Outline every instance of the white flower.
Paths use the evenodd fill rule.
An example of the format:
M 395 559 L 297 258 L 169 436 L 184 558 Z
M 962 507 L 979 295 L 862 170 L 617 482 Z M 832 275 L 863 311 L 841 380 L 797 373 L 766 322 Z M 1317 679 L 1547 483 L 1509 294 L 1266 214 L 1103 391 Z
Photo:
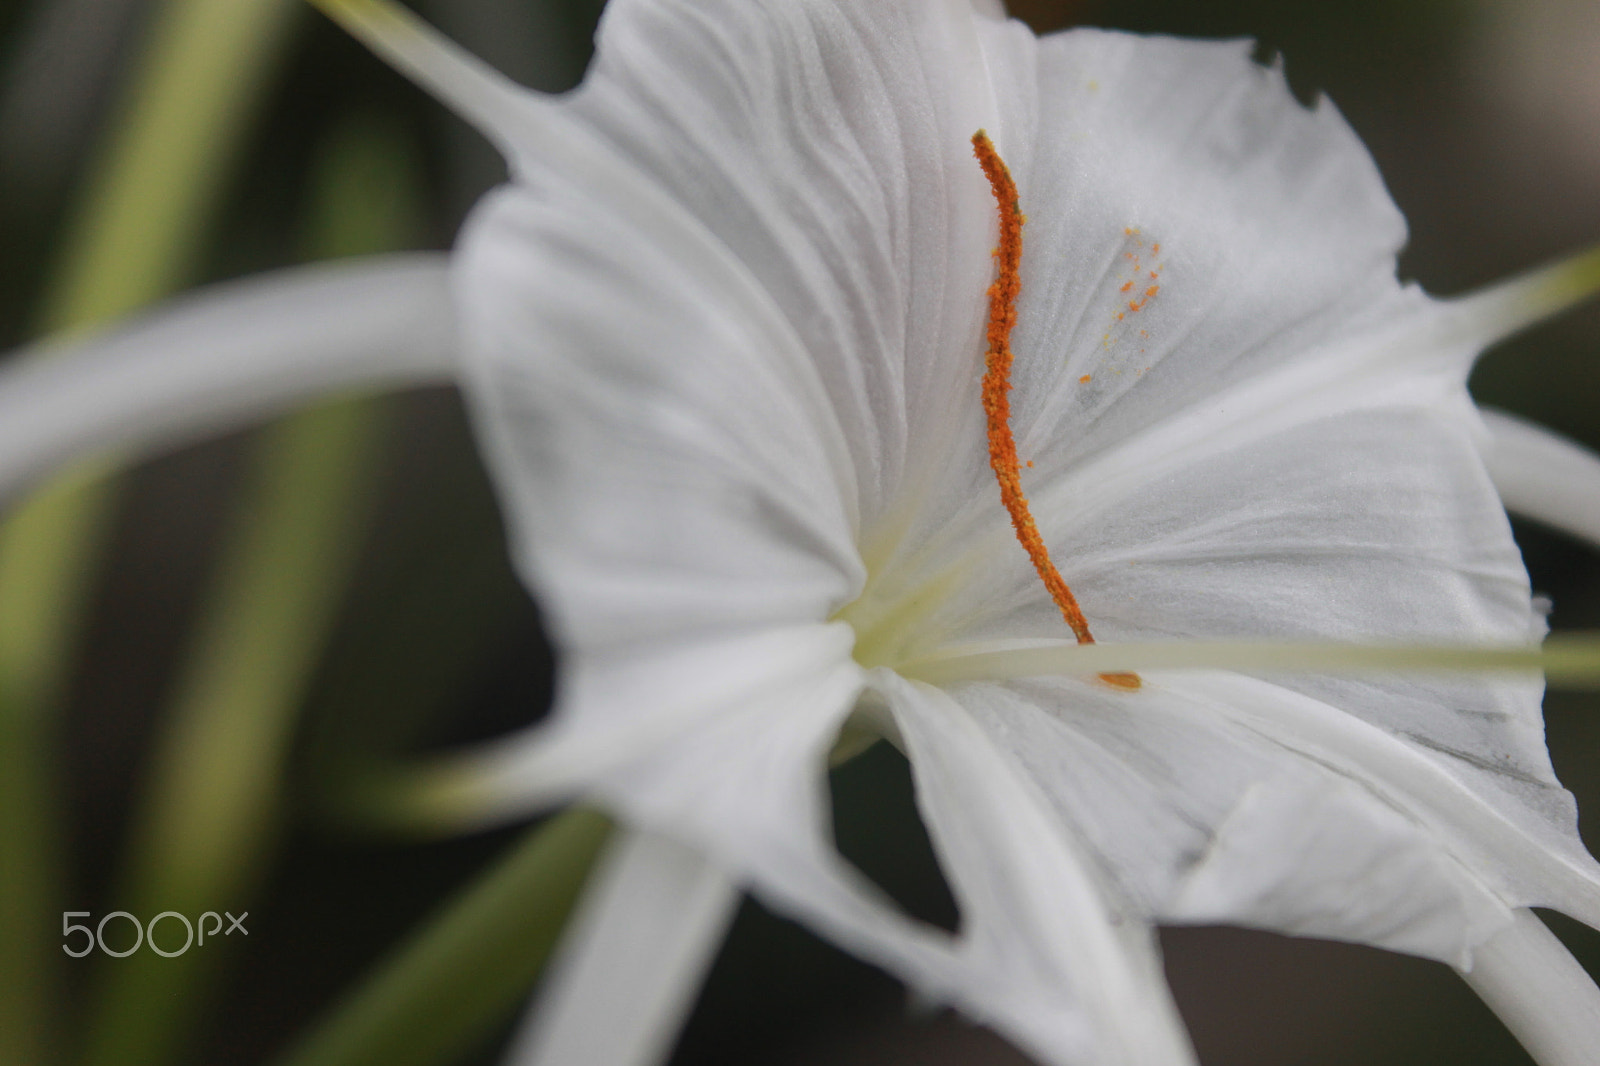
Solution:
M 511 158 L 515 177 L 477 210 L 450 266 L 465 388 L 507 513 L 519 566 L 546 609 L 565 667 L 554 723 L 453 765 L 437 794 L 463 810 L 512 813 L 576 797 L 597 798 L 642 835 L 614 868 L 598 913 L 633 916 L 623 935 L 594 930 L 568 964 L 572 982 L 528 1052 L 549 1062 L 616 1039 L 644 1058 L 666 1038 L 687 992 L 661 977 L 701 966 L 738 885 L 1006 1033 L 1045 1063 L 1186 1063 L 1192 1055 L 1162 983 L 1150 929 L 1155 922 L 1224 922 L 1366 943 L 1444 960 L 1462 969 L 1545 1063 L 1581 1063 L 1600 1039 L 1600 995 L 1525 907 L 1548 905 L 1600 927 L 1600 878 L 1543 749 L 1537 680 L 1303 676 L 1147 669 L 1137 690 L 1097 678 L 1016 536 L 996 486 L 980 394 L 997 208 L 970 141 L 985 129 L 1017 181 L 1024 227 L 1010 417 L 1036 526 L 1098 639 L 1114 643 L 1237 638 L 1508 645 L 1544 632 L 1482 452 L 1505 438 L 1497 463 L 1527 509 L 1595 537 L 1596 463 L 1537 431 L 1479 418 L 1463 382 L 1481 348 L 1593 287 L 1591 260 L 1457 302 L 1438 302 L 1393 278 L 1405 229 L 1369 158 L 1330 104 L 1303 110 L 1243 42 L 1190 42 L 1084 30 L 1041 39 L 968 0 L 612 0 L 586 85 L 559 102 L 519 92 L 369 0 L 325 0 L 340 17 L 483 127 Z M 922 811 L 962 913 L 955 936 L 908 919 L 835 854 L 828 836 L 823 777 L 841 731 L 886 734 L 910 757 Z M 361 279 L 257 345 L 265 352 L 344 328 L 326 348 L 378 353 L 371 330 L 437 352 L 437 267 Z M 263 403 L 234 385 L 249 373 L 284 393 L 359 378 L 374 363 L 305 360 L 326 382 L 255 359 L 225 389 L 230 409 Z M 51 430 L 61 407 L 31 409 L 29 469 L 92 435 Z M 607 980 L 651 1000 L 629 1026 L 584 997 Z M 166 373 L 161 414 L 137 417 L 168 432 L 199 386 Z M 1055 676 L 1019 676 L 1011 652 L 1057 648 Z M 10 396 L 67 396 L 64 372 L 45 370 Z M 254 323 L 283 293 L 215 313 Z M 144 352 L 191 318 L 118 343 Z M 394 371 L 437 374 L 438 360 L 413 357 Z M 106 411 L 139 406 L 106 387 Z

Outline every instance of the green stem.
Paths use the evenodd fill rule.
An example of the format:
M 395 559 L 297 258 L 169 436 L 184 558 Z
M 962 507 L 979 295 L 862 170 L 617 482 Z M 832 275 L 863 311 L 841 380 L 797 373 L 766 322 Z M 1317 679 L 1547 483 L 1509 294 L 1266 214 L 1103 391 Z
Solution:
M 469 1051 L 509 1017 L 527 994 L 554 945 L 609 830 L 609 821 L 591 810 L 574 809 L 557 816 L 531 831 L 495 868 L 452 901 L 389 958 L 368 981 L 276 1064 L 280 1066 L 436 1066 Z

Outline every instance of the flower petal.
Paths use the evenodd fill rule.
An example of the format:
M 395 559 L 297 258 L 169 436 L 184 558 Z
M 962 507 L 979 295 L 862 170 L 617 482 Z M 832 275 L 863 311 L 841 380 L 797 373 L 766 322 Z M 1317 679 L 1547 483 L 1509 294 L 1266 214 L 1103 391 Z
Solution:
M 443 256 L 410 253 L 344 264 L 287 270 L 258 279 L 222 284 L 117 330 L 82 341 L 52 341 L 31 352 L 18 353 L 0 377 L 0 495 L 8 495 L 54 468 L 102 448 L 150 451 L 255 420 L 319 395 L 356 388 L 391 388 L 451 381 L 456 374 L 454 321 Z
M 1558 909 L 1591 925 L 1600 926 L 1600 868 L 1578 840 L 1573 799 L 1547 775 L 1525 773 L 1509 752 L 1496 760 L 1444 753 L 1423 738 L 1395 733 L 1344 712 L 1341 707 L 1256 679 L 1227 674 L 1186 676 L 1180 687 L 1191 699 L 1204 700 L 1223 718 L 1354 780 L 1424 825 L 1459 861 L 1503 899 L 1517 906 L 1541 905 Z
M 458 288 L 469 354 L 469 399 L 479 417 L 480 437 L 509 515 L 514 555 L 547 605 L 558 643 L 577 650 L 754 626 L 820 621 L 847 599 L 861 576 L 853 541 L 851 468 L 813 368 L 783 327 L 668 246 L 644 241 L 582 190 L 552 179 L 537 197 L 521 189 L 502 190 L 480 208 L 459 254 Z
M 998 745 L 946 692 L 878 670 L 874 682 L 887 699 L 916 779 L 918 802 L 963 914 L 958 949 L 973 971 L 956 999 L 965 1009 L 1021 1040 L 1042 1061 L 1111 1064 L 1192 1062 L 1188 1040 L 1165 988 L 1150 931 L 1140 916 L 1116 905 L 1082 846 L 1061 821 L 1013 753 Z
M 966 390 L 982 352 L 982 294 L 989 281 L 993 209 L 968 141 L 978 127 L 991 126 L 1004 147 L 1010 122 L 995 81 L 1026 61 L 1032 38 L 1019 27 L 976 14 L 965 0 L 895 0 L 870 4 L 671 0 L 612 3 L 603 22 L 596 62 L 572 109 L 708 228 L 775 303 L 817 369 L 853 455 L 865 523 L 870 524 L 904 478 L 939 478 L 951 424 L 971 421 L 976 408 Z
M 1044 38 L 1039 44 L 1037 132 L 1023 141 L 1032 151 L 1012 161 L 1029 224 L 1017 332 L 1017 429 L 1024 452 L 1047 447 L 1051 463 L 1078 460 L 1197 405 L 1216 406 L 1231 387 L 1292 364 L 1327 357 L 1329 349 L 1415 310 L 1419 294 L 1401 290 L 1394 277 L 1394 256 L 1405 240 L 1406 228 L 1365 148 L 1329 101 L 1304 109 L 1290 94 L 1281 71 L 1252 63 L 1250 41 L 1198 42 L 1086 30 Z
M 720 870 L 692 851 L 665 837 L 622 829 L 591 877 L 581 909 L 566 929 L 558 955 L 543 978 L 527 1021 L 506 1060 L 515 1066 L 557 1066 L 574 1063 L 604 1063 L 610 1066 L 649 1066 L 665 1060 L 738 907 L 739 893 Z
M 1517 913 L 1515 924 L 1492 939 L 1475 954 L 1473 968 L 1464 976 L 1541 1066 L 1587 1066 L 1594 1061 L 1595 1048 L 1600 1047 L 1600 989 L 1556 937 L 1533 913 L 1524 910 Z
M 1003 145 L 1026 215 L 1012 400 L 1019 453 L 1037 468 L 1023 473 L 1030 498 L 1090 458 L 1120 444 L 1148 458 L 1148 443 L 1132 443 L 1179 415 L 1237 424 L 1233 391 L 1301 365 L 1323 379 L 1348 376 L 1363 364 L 1382 364 L 1438 325 L 1422 294 L 1396 284 L 1393 256 L 1405 239 L 1405 226 L 1358 138 L 1325 100 L 1309 111 L 1293 101 L 1280 72 L 1251 63 L 1249 42 L 1198 42 L 1079 30 L 1044 38 L 1012 59 L 1016 88 L 1003 94 L 1014 147 Z M 907 553 L 919 556 L 962 541 L 993 522 L 987 456 L 976 428 L 942 471 L 951 489 L 907 540 Z M 1457 339 L 1446 359 L 1431 359 L 1444 344 L 1430 342 L 1417 360 L 1459 383 L 1472 353 Z M 1045 531 L 1054 551 L 1072 544 Z M 976 408 L 978 391 L 969 383 L 968 406 Z
M 1134 913 L 1146 920 L 1241 924 L 1287 933 L 1356 941 L 1465 964 L 1471 949 L 1511 921 L 1498 864 L 1525 861 L 1521 853 L 1490 856 L 1455 849 L 1418 807 L 1372 785 L 1373 774 L 1362 775 L 1244 724 L 1194 679 L 1220 686 L 1212 675 L 1146 674 L 1144 688 L 1132 694 L 1090 681 L 963 685 L 953 694 L 1051 799 L 1056 815 L 1083 838 Z M 1451 817 L 1488 819 L 1507 832 L 1503 817 L 1471 813 L 1475 800 L 1461 797 Z M 1272 687 L 1259 682 L 1255 714 L 1272 713 Z M 1422 764 L 1425 757 L 1386 737 L 1403 757 Z M 1350 730 L 1372 730 L 1351 719 Z
M 1507 509 L 1530 517 L 1600 546 L 1600 456 L 1575 442 L 1509 414 L 1491 410 L 1480 411 L 1490 439 L 1484 450 L 1485 463 Z
M 815 624 L 724 635 L 718 638 L 594 652 L 575 649 L 563 655 L 560 697 L 550 722 L 443 761 L 429 775 L 416 802 L 427 816 L 453 823 L 492 820 L 574 800 L 598 780 L 627 780 L 626 770 L 678 746 L 692 747 L 697 736 L 717 745 L 718 718 L 775 702 L 801 702 L 810 694 L 822 715 L 845 714 L 854 695 L 839 697 L 846 709 L 840 711 L 824 694 L 839 685 L 860 685 L 849 656 L 851 638 L 846 626 Z M 718 749 L 712 757 L 738 758 L 737 748 Z

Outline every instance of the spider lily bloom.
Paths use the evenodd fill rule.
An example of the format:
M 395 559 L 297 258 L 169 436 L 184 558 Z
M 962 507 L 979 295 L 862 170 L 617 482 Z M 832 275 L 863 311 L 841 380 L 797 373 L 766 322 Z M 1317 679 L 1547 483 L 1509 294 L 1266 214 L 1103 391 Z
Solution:
M 564 651 L 560 701 L 550 725 L 455 761 L 433 779 L 433 809 L 480 822 L 580 797 L 600 801 L 632 829 L 564 963 L 567 977 L 523 1045 L 530 1061 L 645 1061 L 664 1044 L 740 887 L 1006 1034 L 1044 1063 L 1187 1063 L 1193 1057 L 1164 987 L 1151 931 L 1155 922 L 1221 922 L 1358 942 L 1440 959 L 1462 970 L 1546 1065 L 1580 1063 L 1600 1041 L 1600 996 L 1527 907 L 1550 906 L 1600 927 L 1600 877 L 1542 747 L 1539 681 L 1109 668 L 1080 645 L 1235 639 L 1507 645 L 1534 642 L 1544 631 L 1483 454 L 1506 438 L 1494 462 L 1528 511 L 1595 538 L 1596 463 L 1538 430 L 1479 418 L 1464 385 L 1478 351 L 1600 285 L 1592 256 L 1460 301 L 1436 301 L 1393 277 L 1405 229 L 1366 152 L 1329 104 L 1303 110 L 1243 42 L 1191 42 L 1082 30 L 1041 39 L 968 0 L 612 0 L 586 85 L 562 100 L 517 90 L 394 10 L 367 0 L 325 0 L 324 7 L 481 128 L 509 157 L 515 177 L 478 207 L 448 268 L 464 388 L 503 502 L 518 563 Z M 825 765 L 862 736 L 887 736 L 910 757 L 921 809 L 962 914 L 954 935 L 908 919 L 835 853 L 827 833 Z M 187 313 L 119 343 L 144 351 L 206 313 L 244 338 L 271 308 L 315 299 L 323 284 L 374 285 L 367 297 L 273 323 L 353 353 L 339 384 L 373 371 L 371 328 L 411 342 L 394 375 L 438 373 L 437 267 L 390 268 L 397 276 L 318 281 Z M 128 433 L 164 430 L 205 386 L 194 372 L 159 374 L 164 392 L 127 420 Z M 271 361 L 282 334 L 227 373 L 293 393 L 307 379 Z M 56 364 L 0 397 L 86 393 L 71 364 Z M 87 439 L 35 403 L 37 437 L 64 454 Z

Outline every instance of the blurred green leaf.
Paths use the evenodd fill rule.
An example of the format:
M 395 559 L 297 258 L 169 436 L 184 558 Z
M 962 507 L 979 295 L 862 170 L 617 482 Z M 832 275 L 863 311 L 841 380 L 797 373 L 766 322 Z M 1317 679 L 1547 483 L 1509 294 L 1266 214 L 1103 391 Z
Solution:
M 558 937 L 611 826 L 604 816 L 581 807 L 556 816 L 529 832 L 496 867 L 446 905 L 378 968 L 377 972 L 283 1058 L 277 1066 L 441 1066 L 472 1050 L 510 1017 L 528 993 Z

